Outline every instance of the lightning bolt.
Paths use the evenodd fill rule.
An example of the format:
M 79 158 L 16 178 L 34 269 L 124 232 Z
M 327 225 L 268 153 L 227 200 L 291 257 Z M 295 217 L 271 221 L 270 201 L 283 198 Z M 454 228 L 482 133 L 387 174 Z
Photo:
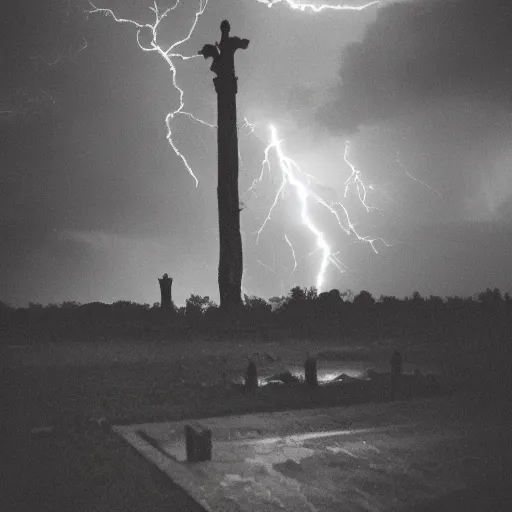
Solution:
M 265 4 L 270 8 L 277 4 L 284 2 L 293 10 L 298 10 L 302 12 L 309 10 L 316 13 L 326 10 L 351 11 L 362 11 L 368 8 L 380 4 L 379 0 L 372 1 L 362 5 L 358 6 L 347 4 L 321 4 L 317 5 L 308 3 L 302 3 L 291 0 L 258 0 L 258 2 Z
M 281 172 L 282 180 L 265 219 L 257 233 L 257 242 L 266 225 L 271 219 L 274 210 L 288 185 L 294 188 L 299 202 L 301 220 L 309 232 L 315 237 L 317 248 L 321 253 L 321 258 L 316 278 L 316 287 L 319 292 L 324 284 L 327 267 L 330 263 L 342 273 L 346 270 L 337 257 L 337 253 L 333 253 L 331 246 L 327 241 L 325 235 L 310 217 L 308 205 L 311 200 L 327 209 L 336 219 L 338 224 L 345 233 L 359 241 L 368 243 L 375 253 L 379 253 L 374 243 L 381 241 L 384 245 L 389 246 L 382 238 L 374 238 L 359 235 L 350 219 L 347 209 L 341 202 L 334 202 L 330 204 L 310 188 L 308 182 L 310 175 L 303 172 L 298 164 L 284 153 L 282 146 L 283 141 L 279 139 L 276 126 L 270 125 L 271 141 L 265 149 L 262 170 L 266 166 L 270 167 L 270 153 L 273 149 L 277 158 Z M 285 240 L 292 249 L 295 261 L 295 251 L 286 236 Z
M 177 83 L 177 71 L 173 59 L 179 59 L 184 61 L 200 57 L 200 55 L 186 56 L 176 51 L 179 46 L 190 40 L 193 34 L 199 19 L 204 12 L 208 4 L 208 0 L 199 0 L 199 6 L 186 36 L 178 40 L 165 49 L 157 42 L 158 30 L 160 24 L 170 12 L 175 10 L 180 4 L 180 0 L 176 0 L 173 6 L 161 11 L 155 1 L 150 9 L 155 15 L 155 23 L 141 23 L 135 20 L 117 17 L 111 9 L 97 7 L 89 0 L 92 9 L 88 13 L 102 13 L 113 18 L 116 23 L 131 25 L 136 28 L 136 40 L 140 49 L 145 52 L 155 52 L 162 57 L 169 67 L 172 78 L 172 85 L 179 95 L 179 107 L 167 114 L 165 121 L 167 132 L 167 140 L 175 153 L 182 161 L 187 171 L 195 181 L 197 187 L 199 182 L 185 156 L 179 149 L 173 139 L 172 122 L 176 117 L 181 116 L 191 119 L 210 128 L 216 128 L 216 126 L 197 117 L 185 110 L 184 91 Z M 142 43 L 140 38 L 142 30 L 149 30 L 152 39 L 147 47 Z
M 260 260 L 257 260 L 257 262 L 270 271 L 274 273 L 276 273 L 276 270 L 272 268 L 271 267 Z
M 243 118 L 243 122 L 239 128 L 243 129 L 247 128 L 248 129 L 245 135 L 247 137 L 255 133 L 256 125 L 256 123 L 250 123 L 246 116 Z
M 427 188 L 437 195 L 438 197 L 442 199 L 442 197 L 441 193 L 426 183 L 419 179 L 409 173 L 408 169 L 404 166 L 400 160 L 400 156 L 398 152 L 397 153 L 397 158 L 396 160 L 400 167 L 404 170 L 404 174 L 411 179 Z
M 285 233 L 284 238 L 285 240 L 289 247 L 290 247 L 292 255 L 294 262 L 294 266 L 292 272 L 294 272 L 295 271 L 297 267 L 297 263 L 296 254 L 293 246 L 288 238 L 286 234 Z
M 366 202 L 367 193 L 367 189 L 362 180 L 360 175 L 360 171 L 356 169 L 355 165 L 349 160 L 350 142 L 346 140 L 344 154 L 344 159 L 345 163 L 349 166 L 351 170 L 351 174 L 345 183 L 344 196 L 346 199 L 351 185 L 354 185 L 356 189 L 358 197 L 361 203 L 365 208 L 368 213 L 373 209 L 377 209 L 374 207 L 370 207 Z

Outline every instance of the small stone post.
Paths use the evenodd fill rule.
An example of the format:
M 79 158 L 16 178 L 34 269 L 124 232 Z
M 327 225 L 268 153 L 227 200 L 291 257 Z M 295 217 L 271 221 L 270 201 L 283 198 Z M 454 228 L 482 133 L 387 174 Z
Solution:
M 187 460 L 189 462 L 198 462 L 211 460 L 212 447 L 211 430 L 202 427 L 198 425 L 197 426 L 185 425 L 186 450 Z
M 305 381 L 307 385 L 311 387 L 315 387 L 318 385 L 317 372 L 317 362 L 315 358 L 309 355 L 304 364 L 305 372 Z
M 258 386 L 258 382 L 257 371 L 255 363 L 253 360 L 249 360 L 246 372 L 245 385 L 245 391 L 253 391 L 257 390 Z

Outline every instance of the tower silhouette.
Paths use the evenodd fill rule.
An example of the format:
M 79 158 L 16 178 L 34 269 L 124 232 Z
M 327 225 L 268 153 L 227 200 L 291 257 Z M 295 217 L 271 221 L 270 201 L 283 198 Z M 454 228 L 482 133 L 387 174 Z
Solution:
M 225 19 L 220 25 L 221 33 L 220 43 L 207 44 L 197 53 L 213 60 L 210 69 L 217 75 L 213 80 L 218 100 L 217 124 L 218 164 L 218 186 L 217 190 L 219 225 L 219 239 L 220 247 L 218 276 L 221 311 L 229 315 L 235 314 L 242 307 L 241 288 L 243 269 L 243 255 L 240 228 L 240 210 L 238 183 L 239 170 L 238 153 L 236 97 L 237 91 L 237 79 L 234 67 L 234 55 L 237 49 L 246 49 L 249 43 L 247 39 L 229 36 L 230 24 Z

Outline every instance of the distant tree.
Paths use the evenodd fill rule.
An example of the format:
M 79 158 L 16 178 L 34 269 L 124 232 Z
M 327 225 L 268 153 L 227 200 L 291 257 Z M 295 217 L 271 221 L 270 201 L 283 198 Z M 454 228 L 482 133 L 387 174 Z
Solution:
M 205 318 L 210 324 L 210 325 L 214 324 L 219 321 L 220 317 L 220 309 L 218 305 L 214 302 L 210 300 L 206 307 L 203 311 L 203 315 Z
M 477 297 L 481 308 L 483 317 L 480 323 L 486 328 L 483 332 L 483 345 L 489 352 L 491 340 L 494 345 L 498 344 L 498 340 L 506 338 L 507 313 L 506 308 L 506 304 L 503 300 L 500 290 L 497 288 L 492 289 L 487 288 L 485 292 L 479 293 Z
M 82 306 L 83 305 L 79 302 L 75 301 L 64 301 L 58 306 L 62 309 L 76 309 Z
M 352 302 L 354 298 L 355 294 L 354 293 L 351 289 L 348 289 L 341 293 L 341 295 L 345 301 L 350 302 Z
M 432 327 L 432 334 L 434 339 L 438 340 L 442 332 L 444 323 L 444 318 L 445 304 L 443 300 L 440 296 L 436 296 L 430 295 L 428 299 L 426 299 L 426 307 L 429 317 L 429 321 Z
M 288 326 L 294 330 L 296 334 L 304 334 L 308 322 L 307 313 L 307 289 L 296 286 L 291 289 L 288 296 L 288 299 L 285 306 L 286 319 Z
M 421 302 L 425 299 L 423 299 L 418 291 L 414 291 L 412 295 L 411 300 L 417 302 Z
M 365 290 L 362 290 L 359 294 L 354 297 L 353 302 L 354 306 L 358 307 L 359 308 L 368 308 L 374 305 L 375 301 L 375 300 L 371 293 Z
M 409 332 L 415 335 L 420 335 L 426 330 L 426 321 L 425 314 L 426 316 L 425 300 L 421 297 L 420 292 L 414 291 L 411 298 L 406 300 L 408 323 L 407 328 Z
M 330 312 L 334 312 L 338 310 L 343 301 L 340 291 L 336 289 L 332 289 L 327 292 L 323 292 L 318 295 L 318 298 L 321 305 L 322 309 L 326 310 Z
M 502 302 L 502 298 L 500 290 L 497 288 L 492 289 L 487 288 L 484 292 L 480 292 L 477 296 L 477 300 L 483 305 L 488 307 L 492 307 L 496 306 Z
M 394 336 L 398 334 L 402 329 L 401 320 L 401 315 L 403 308 L 403 302 L 395 296 L 383 296 L 381 295 L 379 299 L 378 308 L 379 334 L 381 337 Z
M 390 307 L 399 307 L 402 301 L 398 298 L 394 296 L 389 296 L 381 295 L 379 298 L 379 302 L 386 306 Z
M 430 307 L 441 309 L 444 303 L 443 299 L 439 296 L 430 295 L 427 301 Z
M 311 287 L 307 289 L 305 289 L 305 296 L 306 300 L 313 301 L 317 299 L 318 297 L 318 291 L 316 287 Z
M 354 297 L 351 306 L 352 313 L 351 314 L 352 330 L 361 336 L 361 341 L 368 342 L 377 333 L 378 319 L 378 313 L 375 304 L 375 300 L 371 293 L 363 289 L 359 294 Z
M 303 288 L 296 286 L 290 290 L 285 308 L 287 321 L 290 327 L 300 334 L 305 334 L 314 332 L 318 306 L 317 301 L 318 295 L 315 287 Z
M 187 300 L 186 298 L 185 315 L 190 318 L 194 319 L 202 317 L 208 308 L 214 306 L 214 302 L 210 300 L 209 296 L 203 296 L 191 294 L 191 295 Z
M 306 291 L 305 287 L 304 289 L 298 286 L 296 286 L 291 289 L 289 293 L 289 300 L 290 302 L 299 303 L 300 301 L 304 301 L 306 298 Z
M 14 316 L 15 310 L 13 307 L 8 304 L 4 302 L 0 301 L 0 337 L 2 332 L 4 332 L 4 328 L 1 326 L 5 323 L 7 323 L 8 319 Z
M 250 317 L 257 320 L 268 320 L 270 316 L 272 310 L 272 306 L 270 303 L 259 297 L 253 296 L 244 295 L 244 303 L 246 310 Z
M 288 297 L 284 296 L 279 297 L 275 296 L 276 297 L 271 297 L 268 301 L 271 307 L 272 314 L 273 313 L 274 313 L 282 308 L 288 301 Z
M 118 309 L 125 308 L 125 309 L 129 308 L 131 309 L 138 308 L 141 306 L 137 303 L 132 301 L 126 300 L 119 300 L 113 303 L 112 304 L 112 308 L 116 308 Z
M 336 334 L 340 332 L 343 321 L 341 313 L 341 309 L 343 304 L 343 300 L 340 292 L 336 289 L 333 289 L 327 292 L 323 292 L 318 295 L 317 306 L 317 321 L 322 331 L 327 334 Z

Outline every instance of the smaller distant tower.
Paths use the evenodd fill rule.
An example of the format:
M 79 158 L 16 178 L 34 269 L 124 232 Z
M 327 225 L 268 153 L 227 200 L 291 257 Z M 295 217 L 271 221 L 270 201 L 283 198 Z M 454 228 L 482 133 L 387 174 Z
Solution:
M 167 311 L 172 311 L 173 307 L 172 300 L 172 287 L 173 279 L 169 277 L 166 272 L 161 279 L 158 279 L 160 287 L 161 295 L 161 309 Z

